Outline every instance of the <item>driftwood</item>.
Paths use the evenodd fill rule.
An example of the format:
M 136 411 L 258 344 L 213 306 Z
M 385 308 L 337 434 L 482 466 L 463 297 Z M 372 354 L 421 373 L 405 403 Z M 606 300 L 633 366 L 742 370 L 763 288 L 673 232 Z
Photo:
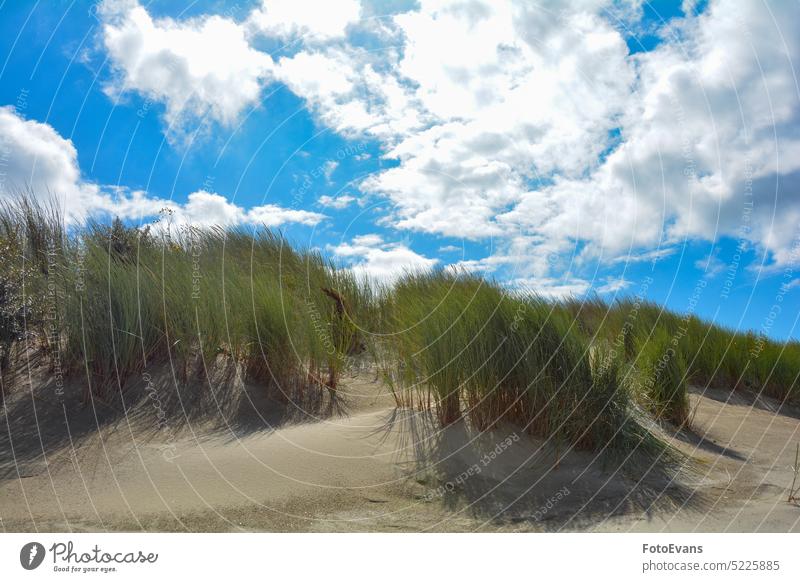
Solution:
M 350 311 L 344 297 L 332 288 L 324 287 L 322 289 L 324 294 L 334 301 L 335 305 L 336 314 L 339 321 L 340 330 L 344 330 L 345 318 L 350 318 Z M 359 332 L 356 330 L 352 335 L 347 351 L 348 356 L 362 353 L 366 350 L 365 344 L 361 341 Z
M 333 300 L 335 302 L 337 315 L 340 317 L 347 315 L 347 310 L 345 301 L 343 297 L 337 292 L 331 288 L 323 287 L 322 289 L 323 293 Z
M 791 503 L 800 502 L 800 487 L 796 487 L 797 478 L 800 473 L 800 442 L 796 448 L 795 461 L 793 467 L 793 479 L 791 487 L 789 491 L 788 502 Z
M 321 287 L 322 292 L 335 303 L 335 316 L 332 322 L 331 333 L 340 350 L 349 355 L 360 353 L 366 349 L 364 345 L 360 340 L 358 331 L 353 327 L 352 332 L 348 333 L 349 322 L 345 320 L 350 317 L 347 303 L 344 297 L 337 291 L 329 287 Z M 327 387 L 334 398 L 338 382 L 338 365 L 331 363 L 329 367 L 327 380 L 322 378 L 312 371 L 308 372 L 309 379 L 318 385 Z M 349 342 L 345 350 L 343 345 L 344 341 Z

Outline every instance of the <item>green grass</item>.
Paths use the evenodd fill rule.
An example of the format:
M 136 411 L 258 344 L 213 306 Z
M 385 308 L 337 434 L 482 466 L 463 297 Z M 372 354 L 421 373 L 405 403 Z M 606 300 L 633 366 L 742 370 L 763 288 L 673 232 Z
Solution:
M 683 352 L 678 346 L 678 341 L 663 328 L 656 328 L 647 338 L 642 340 L 634 363 L 637 377 L 636 383 L 642 400 L 657 419 L 669 421 L 677 425 L 683 425 L 688 420 L 689 406 L 687 387 L 689 370 L 684 359 Z
M 465 419 L 483 431 L 505 421 L 566 447 L 624 452 L 642 447 L 653 452 L 659 448 L 642 421 L 644 415 L 681 426 L 688 422 L 690 384 L 763 393 L 791 404 L 799 404 L 800 343 L 779 343 L 754 334 L 741 334 L 631 298 L 609 304 L 598 299 L 553 301 L 509 289 L 479 276 L 444 271 L 406 274 L 392 288 L 356 278 L 350 270 L 339 268 L 316 251 L 294 247 L 280 235 L 266 229 L 188 229 L 160 224 L 151 229 L 129 229 L 117 221 L 66 230 L 58 210 L 22 196 L 0 208 L 0 375 L 6 378 L 15 346 L 26 336 L 51 363 L 86 386 L 85 396 L 113 402 L 153 366 L 169 365 L 176 383 L 203 391 L 214 370 L 226 368 L 259 385 L 274 396 L 295 401 L 310 393 L 335 395 L 341 376 L 361 352 L 382 370 L 399 404 L 432 411 L 443 426 Z
M 289 399 L 310 390 L 336 390 L 342 372 L 360 339 L 349 310 L 362 309 L 371 301 L 369 292 L 347 271 L 336 269 L 317 252 L 294 249 L 284 238 L 268 230 L 172 229 L 153 232 L 126 228 L 117 221 L 111 227 L 95 224 L 63 236 L 59 221 L 43 220 L 40 208 L 27 200 L 1 209 L 2 241 L 14 247 L 4 264 L 2 320 L 5 355 L 19 335 L 14 325 L 22 308 L 27 314 L 28 330 L 71 377 L 84 378 L 88 396 L 108 401 L 118 397 L 150 367 L 169 363 L 179 384 L 202 383 L 216 367 L 232 366 L 248 378 Z M 344 309 L 330 297 L 339 293 L 349 299 Z M 25 299 L 20 298 L 24 281 Z M 46 332 L 55 325 L 57 333 Z
M 510 293 L 497 284 L 471 275 L 438 272 L 422 274 L 409 274 L 397 284 L 386 310 L 391 313 L 392 352 L 397 354 L 395 369 L 390 371 L 399 401 L 434 410 L 441 424 L 446 425 L 465 417 L 483 430 L 505 420 L 522 426 L 528 433 L 550 439 L 555 443 L 586 449 L 630 450 L 646 439 L 645 431 L 635 422 L 628 389 L 623 383 L 619 362 L 605 361 L 601 350 L 591 350 L 588 336 L 580 332 L 565 308 L 534 296 Z
M 769 396 L 793 405 L 800 405 L 800 343 L 793 341 L 782 343 L 752 332 L 740 333 L 706 322 L 691 314 L 683 315 L 668 311 L 656 304 L 631 298 L 618 301 L 610 305 L 593 298 L 584 302 L 572 300 L 561 303 L 593 343 L 604 340 L 612 344 L 615 354 L 629 366 L 628 375 L 639 383 L 639 398 L 664 419 L 679 423 L 686 420 L 685 387 L 690 384 L 700 387 L 742 390 Z

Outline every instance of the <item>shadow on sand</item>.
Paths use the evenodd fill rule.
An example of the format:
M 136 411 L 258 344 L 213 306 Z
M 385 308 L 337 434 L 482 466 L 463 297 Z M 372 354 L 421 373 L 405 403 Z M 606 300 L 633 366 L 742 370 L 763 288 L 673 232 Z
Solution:
M 110 435 L 117 431 L 131 432 L 139 443 L 170 440 L 190 429 L 194 435 L 229 436 L 232 440 L 257 432 L 270 432 L 286 426 L 348 414 L 347 398 L 330 396 L 327 390 L 268 387 L 243 381 L 237 371 L 231 367 L 219 370 L 211 381 L 196 380 L 185 384 L 178 381 L 166 366 L 126 384 L 125 390 L 108 390 L 108 399 L 86 398 L 85 383 L 74 381 L 57 390 L 56 381 L 52 374 L 42 373 L 29 377 L 19 371 L 11 384 L 5 377 L 4 388 L 5 397 L 0 410 L 0 480 L 23 478 L 36 475 L 46 470 L 46 466 L 79 454 L 83 440 L 96 434 Z
M 479 432 L 462 420 L 440 430 L 429 413 L 394 410 L 380 430 L 386 438 L 394 432 L 401 441 L 400 449 L 414 452 L 407 459 L 399 460 L 409 478 L 419 484 L 415 497 L 423 502 L 442 503 L 456 515 L 464 513 L 482 522 L 486 528 L 512 523 L 550 531 L 585 527 L 613 516 L 635 512 L 644 515 L 665 507 L 703 510 L 704 500 L 677 475 L 690 470 L 690 462 L 681 468 L 673 455 L 670 460 L 646 458 L 636 453 L 622 461 L 608 455 L 572 450 L 526 435 L 517 427 L 508 425 L 491 431 Z

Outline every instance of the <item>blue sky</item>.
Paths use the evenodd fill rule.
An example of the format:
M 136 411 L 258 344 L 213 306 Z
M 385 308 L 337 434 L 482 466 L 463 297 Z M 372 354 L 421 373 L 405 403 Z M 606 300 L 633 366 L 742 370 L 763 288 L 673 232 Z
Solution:
M 405 269 L 455 265 L 551 296 L 598 294 L 609 300 L 647 289 L 646 297 L 683 313 L 688 310 L 732 328 L 762 330 L 775 338 L 799 337 L 800 269 L 800 103 L 793 61 L 800 53 L 798 33 L 788 25 L 800 17 L 797 3 L 589 0 L 559 3 L 339 1 L 305 6 L 303 1 L 227 2 L 80 2 L 0 2 L 0 197 L 23 185 L 58 194 L 76 221 L 119 214 L 134 225 L 152 223 L 161 208 L 171 207 L 176 223 L 269 225 L 301 244 L 320 248 L 342 264 L 390 281 Z

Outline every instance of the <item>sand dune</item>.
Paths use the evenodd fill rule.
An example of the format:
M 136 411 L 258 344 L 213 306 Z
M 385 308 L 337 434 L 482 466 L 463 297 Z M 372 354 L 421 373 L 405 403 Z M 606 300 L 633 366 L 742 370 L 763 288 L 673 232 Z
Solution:
M 383 386 L 366 376 L 350 380 L 342 391 L 340 411 L 324 419 L 252 430 L 210 428 L 206 423 L 192 423 L 168 437 L 144 431 L 138 421 L 119 420 L 68 445 L 48 449 L 45 457 L 13 455 L 14 438 L 4 441 L 0 487 L 0 516 L 4 530 L 96 530 L 439 531 L 593 530 L 614 531 L 800 531 L 800 508 L 786 503 L 795 445 L 800 439 L 800 420 L 778 411 L 775 403 L 747 401 L 738 395 L 711 391 L 691 396 L 697 407 L 693 432 L 675 436 L 671 441 L 688 456 L 685 469 L 678 474 L 661 470 L 643 471 L 643 479 L 592 454 L 564 451 L 527 436 L 512 426 L 480 434 L 460 422 L 441 432 L 422 414 L 396 409 Z M 14 425 L 3 418 L 4 429 Z

